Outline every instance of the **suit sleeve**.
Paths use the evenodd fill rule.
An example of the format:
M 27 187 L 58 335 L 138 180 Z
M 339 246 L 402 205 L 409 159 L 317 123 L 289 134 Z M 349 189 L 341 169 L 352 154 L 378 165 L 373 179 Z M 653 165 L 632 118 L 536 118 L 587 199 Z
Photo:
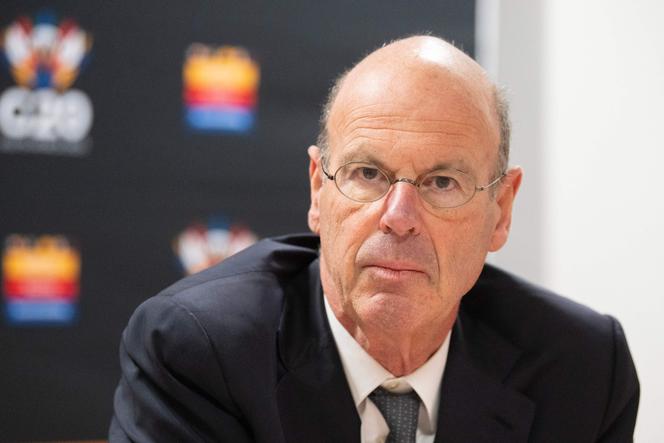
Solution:
M 604 443 L 617 442 L 615 443 L 632 442 L 639 401 L 640 390 L 639 383 L 635 367 L 631 357 L 624 333 L 620 325 L 616 319 L 609 317 L 612 323 L 613 330 L 614 350 L 613 371 L 611 392 L 598 441 Z
M 126 442 L 250 442 L 254 440 L 243 421 L 241 412 L 231 397 L 218 360 L 205 331 L 193 313 L 166 296 L 157 296 L 147 301 L 136 310 L 123 334 L 120 349 L 120 360 L 122 376 L 114 397 L 114 412 L 109 433 L 109 441 L 113 443 Z

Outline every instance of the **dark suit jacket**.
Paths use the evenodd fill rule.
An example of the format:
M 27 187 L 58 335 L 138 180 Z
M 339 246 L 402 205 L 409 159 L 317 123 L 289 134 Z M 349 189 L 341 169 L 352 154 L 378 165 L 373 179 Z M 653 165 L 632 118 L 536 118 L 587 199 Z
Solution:
M 266 240 L 215 267 L 180 281 L 138 307 L 123 334 L 120 355 L 123 374 L 115 395 L 110 441 L 169 442 L 217 441 L 222 442 L 359 442 L 360 424 L 325 314 L 318 271 L 318 237 L 302 235 Z M 618 322 L 487 265 L 474 288 L 464 297 L 454 329 L 442 385 L 436 442 L 626 442 L 632 439 L 640 389 L 625 338 Z

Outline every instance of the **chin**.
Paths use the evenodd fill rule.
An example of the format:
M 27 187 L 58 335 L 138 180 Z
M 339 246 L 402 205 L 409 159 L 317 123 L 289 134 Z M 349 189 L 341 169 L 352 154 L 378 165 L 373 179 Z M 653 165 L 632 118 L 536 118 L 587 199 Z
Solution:
M 384 327 L 391 329 L 409 329 L 431 317 L 432 313 L 438 310 L 438 307 L 431 306 L 430 302 L 428 303 L 419 296 L 407 295 L 403 292 L 377 291 L 358 298 L 355 308 L 358 314 L 363 321 L 367 323 L 379 323 Z

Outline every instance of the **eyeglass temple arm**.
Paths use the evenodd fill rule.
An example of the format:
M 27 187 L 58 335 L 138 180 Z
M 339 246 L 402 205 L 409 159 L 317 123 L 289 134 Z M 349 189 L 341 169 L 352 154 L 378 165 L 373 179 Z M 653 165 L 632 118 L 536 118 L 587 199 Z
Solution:
M 503 172 L 503 173 L 490 183 L 484 186 L 477 186 L 476 189 L 478 191 L 483 191 L 493 186 L 497 183 L 503 178 L 507 175 L 507 172 Z
M 335 177 L 327 172 L 324 168 L 321 161 L 321 169 L 323 173 L 329 180 L 334 181 L 335 179 Z

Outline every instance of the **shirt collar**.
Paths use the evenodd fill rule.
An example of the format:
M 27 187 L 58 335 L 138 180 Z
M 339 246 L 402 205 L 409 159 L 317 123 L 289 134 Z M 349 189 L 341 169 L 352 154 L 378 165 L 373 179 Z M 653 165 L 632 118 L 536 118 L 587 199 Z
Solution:
M 426 410 L 429 421 L 428 426 L 434 433 L 436 428 L 440 394 L 440 386 L 444 372 L 449 349 L 451 330 L 447 335 L 439 349 L 421 366 L 412 373 L 402 377 L 396 377 L 383 367 L 372 357 L 360 345 L 341 324 L 334 314 L 325 296 L 324 298 L 325 310 L 340 357 L 344 371 L 355 405 L 359 412 L 363 409 L 366 398 L 379 386 L 395 392 L 409 391 L 411 387 L 419 396 Z

